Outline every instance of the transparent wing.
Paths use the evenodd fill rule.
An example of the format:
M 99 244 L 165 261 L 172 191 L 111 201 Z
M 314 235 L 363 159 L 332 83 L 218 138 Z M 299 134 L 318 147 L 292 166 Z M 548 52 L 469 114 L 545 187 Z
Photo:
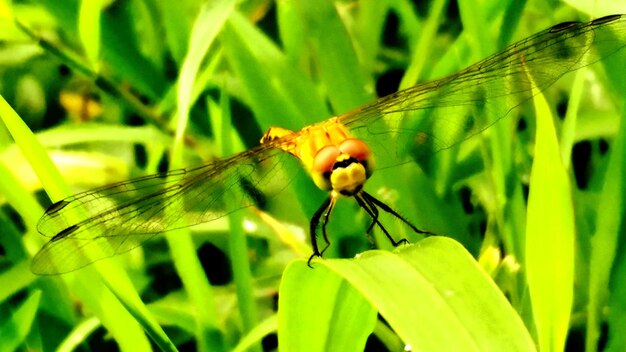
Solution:
M 38 231 L 44 235 L 52 238 L 33 259 L 31 269 L 38 274 L 54 274 L 72 271 L 98 260 L 131 250 L 155 235 L 166 231 L 210 221 L 242 208 L 261 202 L 265 194 L 275 194 L 286 187 L 296 169 L 280 167 L 290 155 L 266 144 L 226 159 L 194 168 L 175 170 L 166 173 L 147 176 L 99 188 L 74 195 L 51 205 L 40 220 L 37 227 Z
M 539 90 L 545 89 L 565 74 L 591 64 L 622 49 L 626 44 L 626 17 L 622 15 L 612 15 L 586 23 L 572 22 L 562 23 L 510 46 L 501 52 L 491 56 L 453 75 L 434 81 L 423 83 L 380 99 L 376 102 L 340 116 L 340 120 L 356 135 L 370 143 L 377 160 L 377 168 L 383 168 L 406 162 L 410 155 L 418 160 L 440 150 L 448 148 L 486 129 L 518 106 L 532 97 L 530 76 Z M 399 143 L 389 143 L 389 133 L 396 134 Z M 406 149 L 398 148 L 403 145 L 412 148 L 409 155 Z M 376 137 L 381 134 L 383 142 L 377 143 Z
M 551 28 L 516 44 L 454 75 L 401 91 L 339 117 L 356 135 L 370 142 L 379 134 L 388 137 L 391 132 L 406 142 L 388 143 L 386 137 L 384 142 L 370 145 L 378 158 L 377 167 L 385 167 L 403 162 L 408 158 L 398 145 L 418 145 L 415 153 L 429 154 L 456 144 L 482 131 L 509 113 L 515 107 L 532 97 L 529 74 L 539 89 L 544 89 L 564 74 L 590 64 L 626 46 L 626 22 L 622 16 L 610 16 L 587 23 L 566 23 Z M 278 148 L 281 143 L 289 144 L 299 137 L 296 133 L 229 158 L 192 169 L 183 169 L 123 182 L 75 195 L 52 205 L 39 222 L 38 231 L 52 238 L 33 259 L 32 271 L 39 274 L 54 274 L 75 270 L 97 260 L 130 250 L 156 234 L 177 228 L 210 221 L 255 203 L 265 194 L 276 194 L 289 183 L 296 168 L 282 167 L 285 159 L 292 157 Z

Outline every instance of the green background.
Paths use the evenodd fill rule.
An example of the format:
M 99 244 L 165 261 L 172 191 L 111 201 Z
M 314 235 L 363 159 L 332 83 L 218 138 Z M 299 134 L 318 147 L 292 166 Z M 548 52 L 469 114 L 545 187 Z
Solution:
M 408 344 L 416 350 L 558 350 L 626 350 L 624 311 L 623 200 L 623 102 L 626 76 L 623 53 L 562 79 L 544 93 L 550 108 L 538 111 L 556 124 L 559 146 L 535 136 L 535 107 L 525 104 L 487 131 L 452 150 L 434 154 L 427 167 L 414 163 L 374 174 L 366 189 L 425 230 L 455 239 L 458 243 L 435 237 L 420 241 L 397 221 L 383 218 L 388 230 L 417 244 L 397 252 L 368 252 L 356 260 L 322 260 L 308 270 L 308 221 L 325 196 L 299 171 L 285 190 L 268 198 L 268 216 L 249 209 L 150 242 L 139 249 L 68 274 L 41 278 L 29 272 L 30 259 L 47 239 L 36 232 L 36 223 L 49 203 L 41 184 L 55 201 L 79 191 L 159 171 L 164 166 L 183 167 L 230 155 L 254 146 L 270 125 L 296 129 L 373 101 L 378 94 L 450 74 L 554 24 L 626 12 L 626 6 L 605 2 L 588 9 L 589 3 L 529 1 L 474 2 L 344 1 L 214 1 L 207 4 L 182 0 L 174 2 L 119 1 L 110 3 L 66 1 L 1 2 L 0 93 L 19 116 L 3 103 L 0 113 L 6 128 L 0 128 L 0 261 L 0 349 L 131 350 L 190 348 L 210 351 L 276 348 L 276 340 L 283 350 L 357 350 L 383 348 L 396 351 Z M 350 258 L 371 246 L 364 235 L 369 220 L 350 200 L 342 200 L 328 227 L 332 243 L 325 258 Z M 17 20 L 43 40 L 36 42 L 15 24 Z M 373 240 L 383 249 L 393 249 L 377 231 Z M 564 154 L 565 172 L 550 146 Z M 64 107 L 61 101 L 70 97 L 75 102 Z M 57 166 L 46 160 L 44 149 Z

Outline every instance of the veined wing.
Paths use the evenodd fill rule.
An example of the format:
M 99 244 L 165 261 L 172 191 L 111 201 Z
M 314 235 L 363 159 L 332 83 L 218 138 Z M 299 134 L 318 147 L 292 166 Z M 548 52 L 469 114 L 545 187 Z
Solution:
M 493 55 L 451 76 L 417 85 L 382 98 L 376 102 L 340 116 L 340 120 L 357 136 L 368 142 L 377 158 L 377 168 L 383 168 L 406 162 L 409 157 L 405 146 L 409 146 L 412 156 L 418 159 L 459 143 L 486 129 L 518 106 L 533 97 L 529 76 L 539 90 L 545 89 L 565 74 L 596 62 L 622 49 L 626 44 L 626 15 L 612 15 L 586 23 L 570 22 L 559 24 L 512 45 L 501 52 Z M 385 135 L 385 142 L 379 143 L 369 141 L 377 135 Z M 388 143 L 390 133 L 396 134 L 399 143 Z
M 31 269 L 35 274 L 57 274 L 75 270 L 98 260 L 131 250 L 158 233 L 214 220 L 234 211 L 254 204 L 265 194 L 274 194 L 285 188 L 296 169 L 280 167 L 285 158 L 292 158 L 289 154 L 269 145 L 262 145 L 237 155 L 194 168 L 175 170 L 166 173 L 147 176 L 102 187 L 74 195 L 51 205 L 40 220 L 37 227 L 38 231 L 44 235 L 52 238 L 33 259 Z
M 539 89 L 544 89 L 564 74 L 595 62 L 626 46 L 626 21 L 623 16 L 610 16 L 587 23 L 567 23 L 558 25 L 520 42 L 454 75 L 401 91 L 338 118 L 359 137 L 369 142 L 375 135 L 393 133 L 407 142 L 371 144 L 379 168 L 404 162 L 401 145 L 419 145 L 415 152 L 426 154 L 450 147 L 484 130 L 532 96 L 529 74 Z M 97 260 L 130 250 L 156 234 L 177 228 L 210 221 L 252 204 L 258 195 L 278 193 L 288 182 L 293 169 L 278 167 L 290 155 L 274 147 L 281 143 L 288 143 L 299 134 L 294 134 L 226 159 L 195 168 L 176 170 L 165 174 L 148 176 L 81 193 L 53 204 L 38 223 L 38 231 L 52 238 L 33 259 L 32 271 L 41 274 L 53 274 L 71 271 Z

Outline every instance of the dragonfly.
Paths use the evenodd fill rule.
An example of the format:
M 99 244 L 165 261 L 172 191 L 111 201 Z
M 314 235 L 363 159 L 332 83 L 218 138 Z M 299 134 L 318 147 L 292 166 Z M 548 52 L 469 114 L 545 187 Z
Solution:
M 40 233 L 51 238 L 33 258 L 31 268 L 35 274 L 50 275 L 74 271 L 98 260 L 131 250 L 156 235 L 175 229 L 212 221 L 240 209 L 256 205 L 263 196 L 279 193 L 293 176 L 293 169 L 283 167 L 289 158 L 298 160 L 320 189 L 329 195 L 312 217 L 309 230 L 313 252 L 309 260 L 320 257 L 331 244 L 326 229 L 334 206 L 338 199 L 352 197 L 371 219 L 367 234 L 378 226 L 395 246 L 404 243 L 405 239 L 396 241 L 379 220 L 380 211 L 391 214 L 416 232 L 428 235 L 386 204 L 365 191 L 364 186 L 374 171 L 409 162 L 452 147 L 480 133 L 509 114 L 513 109 L 532 98 L 534 92 L 544 90 L 565 74 L 589 65 L 617 52 L 626 46 L 626 15 L 611 15 L 588 22 L 571 22 L 561 23 L 511 45 L 499 52 L 450 76 L 416 85 L 381 98 L 374 102 L 296 131 L 275 127 L 269 129 L 256 147 L 230 157 L 196 167 L 182 169 L 136 178 L 76 194 L 52 204 L 40 219 L 37 228 Z M 320 226 L 324 245 L 320 250 L 317 240 Z

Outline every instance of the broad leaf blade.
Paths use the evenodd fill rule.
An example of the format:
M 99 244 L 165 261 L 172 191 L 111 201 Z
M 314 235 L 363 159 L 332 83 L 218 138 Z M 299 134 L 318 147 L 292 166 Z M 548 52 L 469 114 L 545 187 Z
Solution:
M 285 316 L 300 317 L 300 322 L 306 321 L 307 327 L 282 326 L 279 322 L 279 341 L 290 340 L 298 329 L 306 330 L 314 341 L 323 340 L 336 333 L 322 316 L 330 316 L 331 311 L 337 313 L 334 303 L 344 298 L 328 297 L 324 295 L 340 294 L 341 279 L 345 280 L 369 302 L 412 350 L 515 351 L 531 351 L 535 349 L 534 344 L 519 317 L 495 285 L 484 273 L 465 249 L 451 239 L 440 237 L 432 237 L 393 253 L 382 251 L 370 251 L 355 260 L 326 260 L 314 263 L 315 270 L 307 270 L 304 262 L 295 263 L 290 269 L 298 268 L 298 275 L 285 274 L 281 288 L 280 312 Z M 299 290 L 296 301 L 289 290 Z M 334 314 L 331 323 L 340 319 Z M 303 345 L 315 342 L 300 340 Z M 360 328 L 365 329 L 367 324 L 361 324 Z

